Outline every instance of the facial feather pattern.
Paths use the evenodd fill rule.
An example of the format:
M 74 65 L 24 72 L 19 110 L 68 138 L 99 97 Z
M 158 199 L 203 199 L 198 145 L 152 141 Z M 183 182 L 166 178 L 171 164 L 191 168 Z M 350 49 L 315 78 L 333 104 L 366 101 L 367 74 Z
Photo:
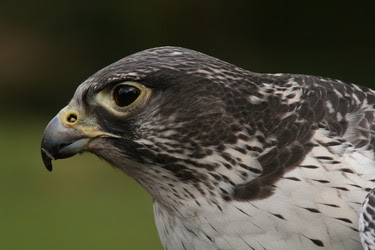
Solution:
M 241 249 L 296 249 L 300 248 L 357 249 L 361 244 L 358 228 L 358 220 L 361 213 L 361 233 L 363 246 L 370 249 L 374 240 L 373 206 L 375 197 L 368 195 L 361 212 L 361 205 L 367 194 L 374 186 L 375 179 L 374 152 L 374 115 L 375 93 L 370 89 L 332 79 L 306 75 L 254 73 L 198 52 L 178 47 L 160 47 L 133 54 L 99 71 L 79 86 L 70 103 L 51 121 L 42 140 L 42 156 L 47 167 L 52 168 L 51 160 L 68 157 L 80 152 L 92 152 L 133 177 L 153 196 L 156 222 L 164 248 L 174 249 Z M 67 136 L 63 138 L 55 135 L 63 131 Z

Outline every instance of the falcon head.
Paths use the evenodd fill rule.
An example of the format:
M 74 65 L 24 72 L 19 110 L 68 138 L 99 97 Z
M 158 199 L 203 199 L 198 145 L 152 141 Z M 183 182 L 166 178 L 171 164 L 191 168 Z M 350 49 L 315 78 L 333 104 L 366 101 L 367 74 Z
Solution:
M 366 164 L 373 165 L 373 153 L 365 150 L 373 148 L 374 92 L 365 88 L 331 79 L 311 76 L 284 74 L 259 74 L 250 72 L 201 53 L 186 49 L 173 47 L 162 47 L 148 50 L 129 56 L 99 71 L 79 86 L 69 104 L 54 117 L 45 130 L 42 141 L 42 158 L 47 169 L 52 170 L 51 160 L 69 157 L 82 152 L 91 152 L 130 175 L 142 185 L 154 198 L 155 217 L 161 238 L 166 248 L 209 248 L 217 238 L 215 248 L 234 249 L 249 247 L 256 249 L 276 248 L 274 244 L 284 243 L 293 248 L 312 246 L 339 248 L 336 242 L 358 243 L 355 226 L 355 205 L 367 191 L 366 185 L 372 188 L 373 180 Z M 346 149 L 350 152 L 365 152 L 372 157 L 347 160 Z M 325 227 L 298 228 L 310 219 L 320 225 L 333 225 Z M 371 241 L 373 235 L 369 233 L 363 236 L 365 241 Z M 356 171 L 363 180 L 351 177 Z M 227 242 L 225 237 L 231 237 L 232 246 Z M 259 218 L 262 223 L 248 223 Z M 353 201 L 351 193 L 359 194 Z
M 192 50 L 174 47 L 162 47 L 147 50 L 128 56 L 101 70 L 82 83 L 77 89 L 70 103 L 53 118 L 45 130 L 42 142 L 42 158 L 47 169 L 52 170 L 51 160 L 69 157 L 82 152 L 91 152 L 130 175 L 139 182 L 156 198 L 166 198 L 166 194 L 170 195 L 195 197 L 195 193 L 202 196 L 213 195 L 227 200 L 234 196 L 240 197 L 243 193 L 241 185 L 254 179 L 262 173 L 262 168 L 256 157 L 263 150 L 264 138 L 256 129 L 249 106 L 254 111 L 261 112 L 259 87 L 252 82 L 259 76 L 217 59 Z M 244 195 L 260 194 L 259 186 L 251 184 L 251 192 Z M 178 188 L 173 185 L 179 183 Z

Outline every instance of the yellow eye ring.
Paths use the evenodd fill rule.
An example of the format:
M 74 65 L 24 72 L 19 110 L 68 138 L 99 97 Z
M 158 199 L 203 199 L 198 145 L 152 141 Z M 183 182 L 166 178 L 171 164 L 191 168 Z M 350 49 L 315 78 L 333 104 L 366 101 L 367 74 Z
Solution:
M 105 108 L 118 116 L 126 116 L 136 112 L 143 108 L 146 104 L 151 94 L 151 90 L 143 85 L 135 82 L 123 82 L 114 86 L 112 85 L 109 87 L 104 89 L 96 95 L 95 99 L 96 103 L 105 107 Z

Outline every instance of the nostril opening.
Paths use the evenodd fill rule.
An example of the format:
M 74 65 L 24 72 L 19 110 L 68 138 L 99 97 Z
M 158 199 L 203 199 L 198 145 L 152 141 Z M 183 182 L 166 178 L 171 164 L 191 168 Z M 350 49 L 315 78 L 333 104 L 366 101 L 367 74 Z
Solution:
M 73 113 L 70 113 L 67 117 L 67 122 L 71 124 L 77 123 L 76 122 L 78 118 L 77 114 Z

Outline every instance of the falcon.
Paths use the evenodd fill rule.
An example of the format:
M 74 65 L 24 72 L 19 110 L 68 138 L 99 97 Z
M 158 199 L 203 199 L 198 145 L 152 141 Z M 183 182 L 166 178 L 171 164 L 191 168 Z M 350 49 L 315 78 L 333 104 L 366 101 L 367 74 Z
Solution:
M 43 135 L 41 149 L 43 161 L 48 170 L 52 170 L 52 160 L 70 157 L 80 152 L 91 152 L 123 171 L 140 183 L 153 196 L 156 225 L 163 245 L 166 249 L 355 249 L 362 247 L 374 250 L 374 191 L 367 195 L 375 186 L 375 162 L 374 157 L 375 135 L 375 92 L 367 88 L 328 78 L 291 74 L 263 74 L 251 72 L 215 58 L 192 50 L 176 47 L 160 47 L 143 51 L 124 58 L 99 71 L 79 85 L 70 103 L 51 120 Z

